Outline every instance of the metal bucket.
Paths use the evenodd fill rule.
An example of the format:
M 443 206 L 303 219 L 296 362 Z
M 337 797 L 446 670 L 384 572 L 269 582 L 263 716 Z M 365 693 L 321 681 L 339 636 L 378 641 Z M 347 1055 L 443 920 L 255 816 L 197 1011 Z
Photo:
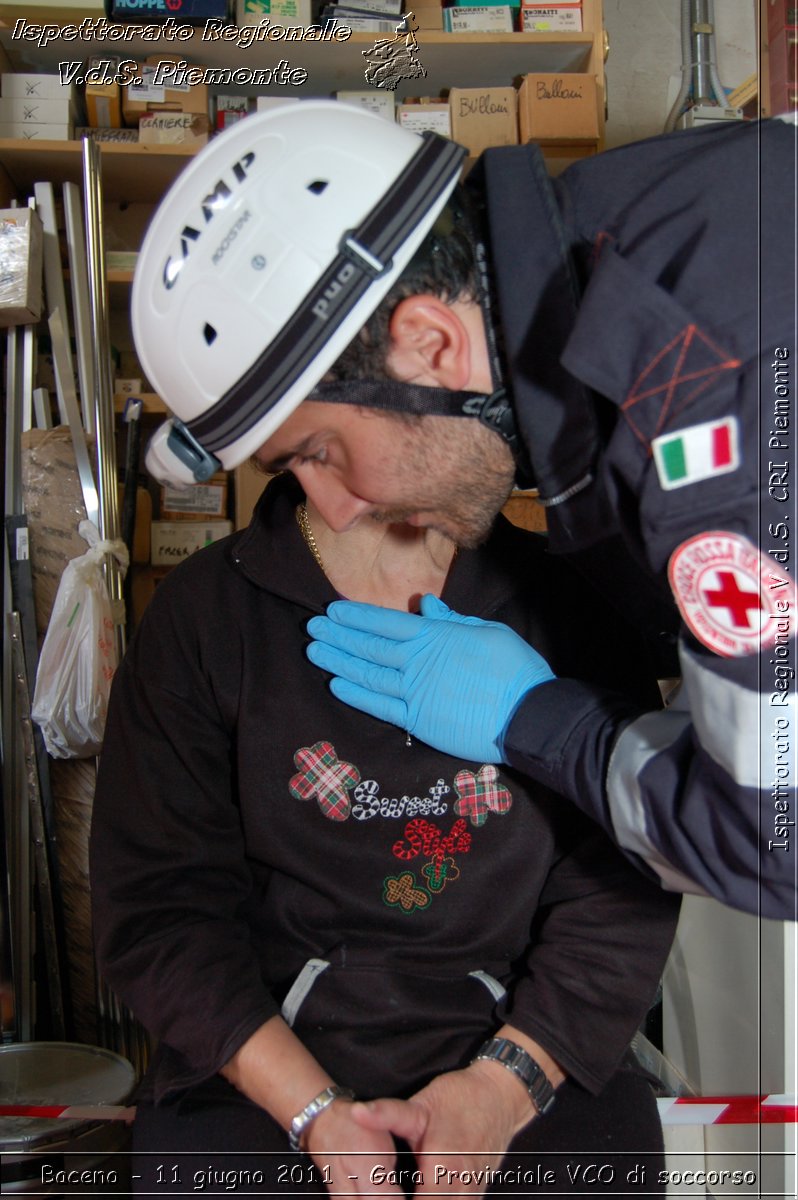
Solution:
M 41 1196 L 61 1196 L 93 1194 L 116 1195 L 128 1191 L 129 1170 L 126 1155 L 118 1153 L 127 1149 L 129 1132 L 124 1122 L 30 1116 L 0 1117 L 0 1192 L 11 1195 L 36 1193 Z M 80 1044 L 53 1042 L 0 1045 L 0 1104 L 40 1106 L 119 1105 L 129 1097 L 135 1082 L 135 1070 L 127 1060 L 111 1051 Z

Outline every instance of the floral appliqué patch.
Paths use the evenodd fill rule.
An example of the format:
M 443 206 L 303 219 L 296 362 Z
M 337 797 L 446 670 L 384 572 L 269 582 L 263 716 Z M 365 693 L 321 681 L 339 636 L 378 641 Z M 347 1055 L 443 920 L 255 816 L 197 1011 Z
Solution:
M 402 862 L 426 860 L 419 869 L 420 880 L 412 869 L 386 876 L 383 882 L 383 903 L 407 913 L 427 909 L 433 898 L 462 875 L 456 858 L 471 851 L 472 837 L 467 823 L 477 828 L 484 825 L 490 813 L 505 815 L 512 806 L 512 793 L 499 781 L 498 768 L 493 765 L 483 765 L 475 772 L 464 769 L 455 774 L 454 787 L 458 797 L 452 807 L 458 818 L 447 833 L 426 818 L 417 816 L 407 822 L 403 831 L 404 836 L 393 843 L 392 855 Z M 397 818 L 416 808 L 437 806 L 442 814 L 447 806 L 440 801 L 450 789 L 439 779 L 426 798 L 404 796 L 400 799 L 378 798 L 379 786 L 373 779 L 362 783 L 360 771 L 354 764 L 339 759 L 332 742 L 320 741 L 295 752 L 294 762 L 299 771 L 289 781 L 290 794 L 300 800 L 316 799 L 321 813 L 330 820 L 340 823 L 357 814 L 359 822 L 368 817 Z M 357 809 L 354 813 L 351 794 L 353 790 Z

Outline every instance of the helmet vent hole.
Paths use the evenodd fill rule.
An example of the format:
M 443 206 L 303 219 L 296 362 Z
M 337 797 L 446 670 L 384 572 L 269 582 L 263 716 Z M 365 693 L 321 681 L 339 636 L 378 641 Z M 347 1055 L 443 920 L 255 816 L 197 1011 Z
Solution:
M 213 326 L 206 322 L 203 331 L 204 340 L 208 346 L 212 345 L 217 336 L 217 332 Z
M 307 185 L 307 190 L 316 195 L 320 195 L 325 191 L 329 184 L 329 181 L 325 180 L 317 179 Z

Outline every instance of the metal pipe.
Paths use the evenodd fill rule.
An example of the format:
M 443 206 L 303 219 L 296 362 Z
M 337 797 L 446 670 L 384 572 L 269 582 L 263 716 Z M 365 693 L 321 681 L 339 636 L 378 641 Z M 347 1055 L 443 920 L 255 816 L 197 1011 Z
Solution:
M 106 282 L 102 207 L 101 151 L 99 143 L 91 139 L 83 139 L 84 195 L 89 293 L 94 355 L 94 425 L 97 447 L 97 477 L 99 497 L 99 532 L 103 539 L 114 540 L 119 538 L 119 509 L 107 287 Z M 106 556 L 106 569 L 109 591 L 115 610 L 123 611 L 123 577 L 114 556 Z M 115 628 L 120 659 L 124 651 L 124 622 L 116 621 Z
M 713 88 L 711 68 L 712 28 L 708 0 L 692 0 L 691 24 L 693 53 L 692 58 L 693 81 L 692 98 L 694 105 L 709 104 L 713 106 L 716 102 Z

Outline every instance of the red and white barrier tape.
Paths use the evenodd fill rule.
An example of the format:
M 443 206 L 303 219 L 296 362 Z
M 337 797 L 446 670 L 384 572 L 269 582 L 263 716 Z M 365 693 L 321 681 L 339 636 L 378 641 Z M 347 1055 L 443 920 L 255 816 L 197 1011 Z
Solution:
M 83 1120 L 113 1120 L 132 1121 L 135 1115 L 135 1107 L 95 1105 L 70 1106 L 56 1105 L 0 1104 L 0 1117 L 22 1117 L 52 1119 Z
M 658 1098 L 657 1102 L 661 1121 L 665 1125 L 707 1125 L 730 1124 L 754 1125 L 767 1124 L 789 1124 L 798 1122 L 798 1106 L 794 1095 L 773 1095 Z
M 748 1125 L 771 1124 L 790 1124 L 798 1122 L 798 1105 L 796 1095 L 772 1095 L 701 1097 L 674 1097 L 658 1098 L 657 1103 L 662 1125 L 694 1125 L 739 1124 Z M 0 1117 L 23 1117 L 77 1120 L 113 1120 L 132 1121 L 135 1115 L 135 1107 L 90 1105 L 83 1106 L 0 1104 Z

